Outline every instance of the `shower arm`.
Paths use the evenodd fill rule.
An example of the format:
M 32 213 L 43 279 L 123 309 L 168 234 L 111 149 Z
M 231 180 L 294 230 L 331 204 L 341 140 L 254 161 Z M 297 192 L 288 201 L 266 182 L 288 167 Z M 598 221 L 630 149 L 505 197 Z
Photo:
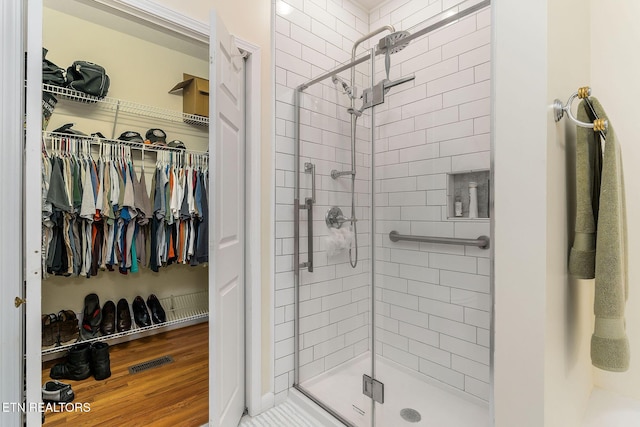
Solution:
M 390 31 L 388 32 L 393 33 L 397 30 L 391 25 L 386 25 L 379 28 L 363 36 L 354 42 L 352 49 L 352 53 L 351 60 L 353 63 L 355 60 L 357 47 L 363 42 L 371 38 L 376 35 L 381 33 L 385 31 Z M 351 86 L 353 87 L 355 83 L 355 67 L 351 67 Z M 355 106 L 354 105 L 354 100 L 351 101 L 351 107 Z

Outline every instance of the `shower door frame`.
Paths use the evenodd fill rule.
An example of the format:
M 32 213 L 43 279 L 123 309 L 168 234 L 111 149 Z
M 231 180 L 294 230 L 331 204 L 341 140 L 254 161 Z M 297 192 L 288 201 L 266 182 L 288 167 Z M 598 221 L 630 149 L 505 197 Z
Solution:
M 383 50 L 372 48 L 369 53 L 325 73 L 295 88 L 294 93 L 294 271 L 294 388 L 341 422 L 349 427 L 357 427 L 317 398 L 309 393 L 300 385 L 299 344 L 299 304 L 300 269 L 313 265 L 309 262 L 300 263 L 300 210 L 309 207 L 305 204 L 300 204 L 300 113 L 302 92 L 311 86 L 339 73 L 371 60 L 371 85 L 373 85 L 375 73 L 375 57 L 384 54 Z M 370 312 L 371 368 L 371 378 L 375 379 L 376 356 L 375 351 L 375 246 L 373 242 L 375 234 L 375 177 L 374 173 L 375 165 L 375 107 L 371 107 L 371 158 L 369 178 L 370 182 L 370 227 L 368 231 L 371 233 L 369 256 L 371 260 L 370 274 L 371 300 Z M 494 419 L 494 387 L 495 309 L 494 246 L 490 245 L 490 295 L 491 299 L 489 351 L 490 355 L 489 372 L 489 406 L 490 420 Z M 407 43 L 474 13 L 491 6 L 492 0 L 483 0 L 461 11 L 450 15 L 409 35 L 402 42 Z M 494 137 L 491 131 L 490 170 L 490 193 L 495 195 L 494 162 Z M 492 197 L 489 205 L 490 229 L 490 241 L 493 241 L 495 224 L 494 207 L 494 197 Z M 376 427 L 375 409 L 376 405 L 372 398 L 371 426 Z M 491 103 L 493 112 L 493 99 Z M 308 256 L 312 259 L 311 252 Z

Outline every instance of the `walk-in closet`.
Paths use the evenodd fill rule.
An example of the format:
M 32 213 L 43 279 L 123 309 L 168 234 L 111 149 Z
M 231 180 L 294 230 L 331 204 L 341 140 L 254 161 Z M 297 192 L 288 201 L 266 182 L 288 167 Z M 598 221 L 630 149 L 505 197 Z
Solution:
M 40 294 L 42 385 L 57 380 L 72 387 L 75 396 L 73 411 L 50 409 L 44 415 L 45 425 L 108 425 L 115 421 L 129 425 L 202 425 L 233 413 L 236 419 L 244 407 L 244 57 L 213 13 L 212 66 L 209 39 L 201 32 L 169 22 L 166 28 L 148 19 L 151 15 L 117 8 L 118 2 L 82 2 L 74 0 L 44 0 L 41 8 L 30 9 L 42 12 L 43 82 L 27 81 L 28 90 L 42 86 L 42 115 L 27 114 L 27 128 L 42 116 L 40 168 L 28 169 L 39 162 L 27 157 L 27 180 L 40 177 L 41 197 L 26 194 L 26 205 L 42 205 L 40 251 L 41 286 L 30 295 Z M 216 380 L 222 390 L 211 407 L 212 361 L 228 370 Z M 97 375 L 95 352 L 108 347 L 107 370 Z M 87 372 L 76 373 L 73 356 L 87 350 Z M 225 91 L 210 103 L 209 79 Z M 213 267 L 221 257 L 229 260 L 224 270 Z M 210 348 L 225 349 L 225 354 L 213 355 Z M 27 322 L 33 322 L 33 304 L 27 314 Z M 34 358 L 27 342 L 27 364 Z M 91 410 L 77 410 L 77 402 L 89 406 Z M 37 16 L 31 14 L 28 22 L 37 24 Z M 27 131 L 27 146 L 34 147 Z M 228 358 L 237 361 L 229 370 Z

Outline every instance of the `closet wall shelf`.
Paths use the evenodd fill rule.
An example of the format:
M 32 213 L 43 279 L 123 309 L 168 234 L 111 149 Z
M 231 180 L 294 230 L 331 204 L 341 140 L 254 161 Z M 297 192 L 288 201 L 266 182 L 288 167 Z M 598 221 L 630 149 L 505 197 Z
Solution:
M 179 122 L 183 122 L 189 124 L 203 126 L 208 126 L 209 122 L 209 118 L 197 115 L 187 114 L 181 112 L 132 102 L 115 98 L 108 97 L 100 98 L 93 96 L 71 89 L 47 84 L 43 84 L 43 91 L 71 100 L 78 102 L 97 105 L 114 111 L 127 113 L 170 121 Z
M 132 330 L 99 337 L 81 341 L 88 343 L 98 341 L 108 342 L 114 344 L 140 338 L 144 336 L 153 335 L 193 324 L 201 323 L 208 320 L 208 291 L 199 292 L 163 298 L 158 299 L 165 310 L 167 317 L 166 322 L 145 327 L 138 327 L 132 319 Z M 70 348 L 78 343 L 74 342 L 64 345 L 42 349 L 43 361 L 51 360 L 60 357 Z M 79 319 L 81 319 L 81 313 L 76 313 Z
M 142 144 L 136 142 L 103 138 L 86 135 L 73 135 L 64 133 L 60 133 L 43 131 L 43 136 L 46 140 L 50 140 L 52 138 L 56 138 L 72 140 L 85 140 L 94 145 L 106 144 L 121 145 L 145 151 L 164 151 L 178 153 L 184 153 L 204 156 L 208 156 L 208 152 L 193 150 L 187 150 L 160 145 Z

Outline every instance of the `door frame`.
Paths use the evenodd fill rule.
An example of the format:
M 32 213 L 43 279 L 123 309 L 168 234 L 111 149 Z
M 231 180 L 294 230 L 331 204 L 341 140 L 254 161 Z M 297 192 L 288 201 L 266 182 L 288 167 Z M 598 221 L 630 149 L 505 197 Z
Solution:
M 236 44 L 248 54 L 246 62 L 246 145 L 247 155 L 246 196 L 247 214 L 245 224 L 247 236 L 262 236 L 260 200 L 261 178 L 261 47 L 236 37 Z M 261 292 L 261 262 L 260 245 L 247 245 L 245 265 L 246 289 L 245 312 L 246 319 L 245 340 L 247 376 L 245 402 L 250 414 L 257 414 L 263 411 L 262 399 Z M 208 44 L 210 28 L 209 23 L 192 19 L 176 11 L 147 0 L 93 0 L 94 2 L 147 21 L 153 24 Z M 40 197 L 25 197 L 24 238 L 26 295 L 30 303 L 28 308 L 31 313 L 40 311 L 41 278 L 40 273 Z M 41 398 L 40 383 L 41 362 L 36 366 L 35 360 L 41 361 L 39 316 L 31 315 L 25 318 L 24 337 L 38 335 L 38 339 L 26 339 L 27 377 L 26 402 L 39 402 Z M 21 10 L 26 6 L 27 18 L 17 23 L 20 29 L 11 28 L 14 33 L 27 35 L 27 51 L 40 53 L 42 45 L 42 23 L 43 2 L 19 0 L 8 2 Z M 39 117 L 41 113 L 41 91 L 32 84 L 27 90 L 26 104 L 28 117 Z M 15 121 L 14 113 L 22 98 L 22 88 L 20 84 L 16 100 L 10 96 L 2 99 L 1 121 L 6 122 Z M 23 63 L 23 42 L 21 37 L 3 38 L 3 43 L 11 44 L 11 55 L 4 56 L 7 64 Z M 13 196 L 21 207 L 22 195 L 40 191 L 40 174 L 25 175 L 24 192 Z M 41 81 L 41 61 L 38 55 L 29 55 L 28 81 Z M 39 170 L 39 147 L 27 147 L 33 161 L 26 165 L 26 170 Z M 0 366 L 2 377 L 7 373 L 18 371 L 15 362 L 11 363 L 3 358 Z M 36 126 L 27 126 L 27 141 L 40 140 L 39 130 Z M 27 412 L 27 425 L 38 425 L 41 421 L 39 412 Z M 20 160 L 2 172 L 14 177 L 22 170 Z M 0 310 L 0 325 L 9 324 L 12 318 L 10 310 Z M 3 33 L 7 32 L 8 26 L 3 26 Z M 22 133 L 22 119 L 18 127 Z

